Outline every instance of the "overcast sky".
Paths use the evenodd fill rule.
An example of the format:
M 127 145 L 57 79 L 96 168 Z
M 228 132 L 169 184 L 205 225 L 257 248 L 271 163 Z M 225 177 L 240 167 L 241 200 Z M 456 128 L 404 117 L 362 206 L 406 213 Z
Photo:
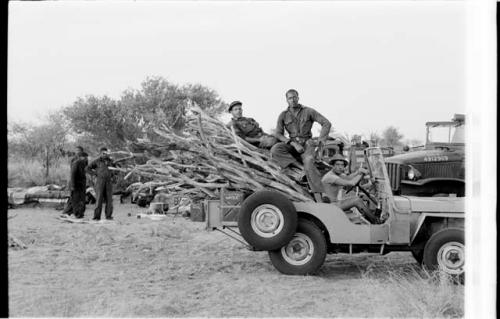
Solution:
M 9 2 L 8 85 L 8 120 L 33 121 L 50 110 L 71 104 L 76 98 L 87 94 L 106 95 L 116 98 L 127 88 L 138 88 L 146 76 L 157 75 L 179 84 L 200 83 L 216 90 L 225 101 L 239 100 L 243 102 L 244 116 L 255 118 L 267 132 L 274 127 L 279 113 L 286 108 L 285 91 L 292 87 L 299 91 L 301 103 L 314 108 L 327 117 L 338 132 L 359 133 L 380 132 L 389 125 L 397 126 L 406 138 L 424 139 L 424 125 L 426 121 L 451 119 L 453 113 L 465 113 L 465 5 L 460 1 L 316 2 L 79 2 Z

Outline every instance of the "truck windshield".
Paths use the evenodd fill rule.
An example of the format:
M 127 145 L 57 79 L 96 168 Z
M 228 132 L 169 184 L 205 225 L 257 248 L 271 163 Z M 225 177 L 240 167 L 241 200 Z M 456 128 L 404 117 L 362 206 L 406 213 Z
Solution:
M 464 133 L 465 129 L 463 124 L 450 123 L 449 125 L 437 124 L 429 124 L 428 126 L 427 143 L 464 143 Z

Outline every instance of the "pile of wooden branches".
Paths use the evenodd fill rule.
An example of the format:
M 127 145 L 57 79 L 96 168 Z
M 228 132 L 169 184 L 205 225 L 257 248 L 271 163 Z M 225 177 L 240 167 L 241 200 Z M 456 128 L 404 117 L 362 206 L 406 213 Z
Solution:
M 173 192 L 179 195 L 198 195 L 203 194 L 207 197 L 217 197 L 216 190 L 222 187 L 244 191 L 253 192 L 264 189 L 274 190 L 285 194 L 293 200 L 312 201 L 309 193 L 299 182 L 303 179 L 302 168 L 281 170 L 277 164 L 271 161 L 269 150 L 260 149 L 252 145 L 235 135 L 234 131 L 228 128 L 220 121 L 208 115 L 197 107 L 193 107 L 187 116 L 186 127 L 182 132 L 175 132 L 166 126 L 154 130 L 155 135 L 154 142 L 143 140 L 131 144 L 129 156 L 123 159 L 142 157 L 146 158 L 142 164 L 124 165 L 117 169 L 127 173 L 126 179 L 133 173 L 155 181 L 156 186 L 162 186 L 169 192 Z

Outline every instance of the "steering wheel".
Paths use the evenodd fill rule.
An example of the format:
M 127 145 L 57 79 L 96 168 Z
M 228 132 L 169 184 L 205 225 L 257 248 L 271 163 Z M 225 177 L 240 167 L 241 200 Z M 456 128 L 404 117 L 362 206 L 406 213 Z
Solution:
M 371 195 L 369 193 L 364 187 L 360 185 L 361 181 L 363 181 L 363 178 L 361 178 L 355 185 L 350 187 L 346 190 L 346 195 L 356 187 L 360 187 L 359 188 L 368 198 L 371 201 L 376 205 L 378 206 L 378 201 Z

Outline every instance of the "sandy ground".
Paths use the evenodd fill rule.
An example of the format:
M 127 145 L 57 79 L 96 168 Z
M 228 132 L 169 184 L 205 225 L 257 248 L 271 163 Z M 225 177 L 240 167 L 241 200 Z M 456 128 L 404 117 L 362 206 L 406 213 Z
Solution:
M 451 294 L 457 294 L 449 305 L 436 305 L 440 310 L 428 309 L 426 303 L 408 302 L 404 289 L 391 283 L 387 269 L 404 271 L 414 269 L 417 264 L 409 253 L 393 253 L 383 256 L 364 254 L 350 256 L 345 254 L 329 255 L 318 276 L 286 276 L 279 273 L 270 263 L 267 252 L 251 252 L 235 241 L 217 232 L 207 232 L 202 222 L 193 222 L 179 216 L 157 221 L 135 218 L 136 214 L 146 210 L 130 204 L 120 204 L 115 204 L 114 222 L 99 224 L 72 224 L 57 220 L 60 212 L 49 208 L 19 208 L 8 211 L 9 216 L 17 215 L 9 221 L 9 232 L 27 244 L 28 248 L 23 250 L 9 249 L 9 307 L 11 316 L 70 316 L 209 317 L 245 316 L 258 317 L 390 317 L 424 316 L 439 313 L 454 316 L 462 316 L 461 300 L 457 306 L 453 300 L 463 295 L 463 287 L 452 287 Z M 440 288 L 429 297 L 433 300 L 451 293 Z M 85 219 L 90 220 L 93 208 L 88 206 Z

